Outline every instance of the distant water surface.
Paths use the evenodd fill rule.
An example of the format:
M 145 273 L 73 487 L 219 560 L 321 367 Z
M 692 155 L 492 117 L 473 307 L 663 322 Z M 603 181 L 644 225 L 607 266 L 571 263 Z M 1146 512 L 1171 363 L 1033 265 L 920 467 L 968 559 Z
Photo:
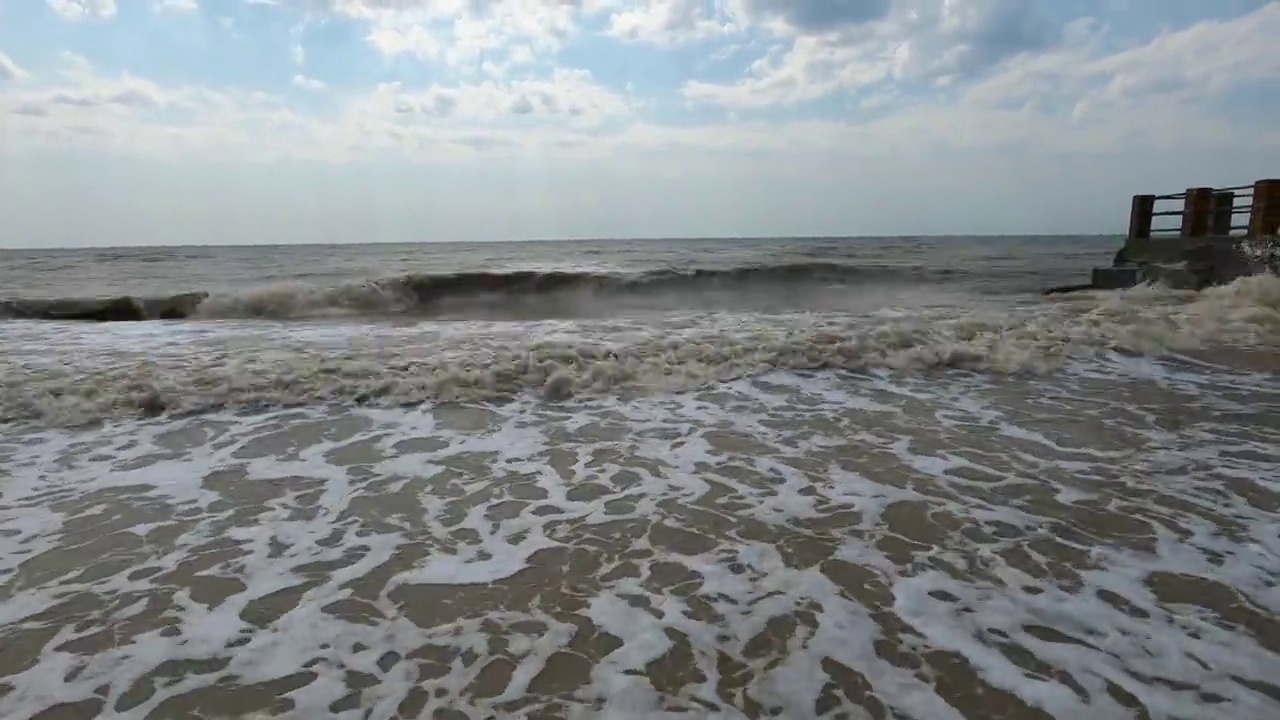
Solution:
M 724 239 L 338 245 L 305 245 L 35 250 L 0 250 L 0 298 L 38 297 L 42 298 L 172 294 L 193 291 L 228 293 L 286 285 L 322 290 L 407 276 L 435 276 L 475 272 L 568 271 L 635 275 L 649 272 L 782 267 L 824 263 L 862 270 L 868 280 L 950 281 L 992 292 L 1033 292 L 1054 281 L 1078 282 L 1093 264 L 1110 261 L 1119 239 L 1105 236 L 1019 237 Z

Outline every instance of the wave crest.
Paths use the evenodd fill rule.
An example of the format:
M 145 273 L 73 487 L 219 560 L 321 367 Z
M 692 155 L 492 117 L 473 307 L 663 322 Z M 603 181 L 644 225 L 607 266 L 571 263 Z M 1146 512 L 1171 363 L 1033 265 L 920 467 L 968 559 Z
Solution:
M 1213 361 L 1232 357 L 1261 372 L 1276 372 L 1275 348 L 1280 347 L 1280 278 L 1263 275 L 1199 293 L 1148 286 L 1118 293 L 1087 293 L 1064 300 L 983 312 L 953 308 L 886 311 L 869 315 L 819 314 L 772 315 L 712 313 L 665 317 L 658 322 L 624 320 L 521 323 L 496 322 L 388 324 L 375 327 L 342 324 L 300 325 L 286 330 L 247 323 L 167 327 L 161 332 L 108 333 L 72 326 L 51 335 L 36 325 L 10 326 L 1 337 L 11 350 L 0 358 L 0 422 L 66 425 L 141 414 L 184 413 L 331 403 L 406 405 L 435 401 L 506 399 L 530 392 L 547 398 L 680 391 L 775 370 L 885 370 L 917 372 L 957 369 L 1002 373 L 1051 373 L 1080 360 L 1108 353 L 1157 357 L 1178 353 Z
M 890 266 L 859 266 L 835 263 L 805 262 L 719 268 L 664 269 L 633 273 L 549 270 L 482 271 L 441 274 L 412 274 L 325 287 L 292 281 L 226 292 L 195 291 L 164 297 L 133 297 L 0 300 L 0 317 L 53 320 L 142 320 L 176 318 L 252 318 L 283 319 L 338 315 L 416 314 L 430 316 L 444 311 L 466 316 L 472 310 L 489 317 L 501 316 L 504 311 L 519 317 L 562 315 L 575 303 L 602 297 L 669 298 L 669 305 L 696 308 L 699 293 L 728 290 L 749 293 L 784 286 L 795 290 L 830 284 L 914 282 L 948 277 L 952 271 Z

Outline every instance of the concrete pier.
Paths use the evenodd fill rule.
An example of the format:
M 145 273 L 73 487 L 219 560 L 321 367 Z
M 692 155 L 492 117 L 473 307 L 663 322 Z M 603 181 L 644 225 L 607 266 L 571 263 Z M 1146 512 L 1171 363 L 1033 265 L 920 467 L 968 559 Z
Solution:
M 1141 269 L 1135 266 L 1121 266 L 1117 267 L 1102 267 L 1093 269 L 1089 289 L 1122 289 L 1134 286 L 1140 283 L 1142 279 Z
M 1158 282 L 1182 289 L 1200 289 L 1212 285 L 1228 283 L 1240 276 L 1280 270 L 1271 259 L 1280 256 L 1280 179 L 1263 179 L 1252 184 L 1220 188 L 1194 187 L 1179 193 L 1164 195 L 1139 194 L 1132 197 L 1128 234 L 1111 267 L 1094 268 L 1090 285 L 1052 289 L 1050 293 L 1084 289 L 1122 289 L 1146 282 Z M 1164 218 L 1178 218 L 1178 227 L 1157 227 L 1157 220 Z M 1167 206 L 1174 203 L 1182 205 L 1175 209 Z
M 1280 179 L 1260 180 L 1253 189 L 1248 232 L 1248 237 L 1274 237 L 1280 234 Z

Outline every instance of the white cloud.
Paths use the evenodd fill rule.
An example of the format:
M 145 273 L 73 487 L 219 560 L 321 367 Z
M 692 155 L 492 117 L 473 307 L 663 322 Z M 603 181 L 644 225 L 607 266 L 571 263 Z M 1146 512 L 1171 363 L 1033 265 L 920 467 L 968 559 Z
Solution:
M 609 34 L 628 40 L 664 44 L 704 39 L 709 36 L 756 28 L 778 36 L 823 35 L 845 30 L 885 17 L 893 0 L 715 0 L 652 0 L 648 2 L 623 0 L 615 3 L 608 25 Z M 957 0 L 944 0 L 951 4 Z
M 958 88 L 952 96 L 936 97 L 866 125 L 882 137 L 916 138 L 918 142 L 936 145 L 941 137 L 950 145 L 973 148 L 1023 146 L 1036 149 L 1127 150 L 1142 147 L 1173 148 L 1190 144 L 1202 148 L 1255 144 L 1260 152 L 1276 152 L 1280 131 L 1265 128 L 1242 135 L 1230 114 L 1223 111 L 1222 96 L 1233 89 L 1280 81 L 1280 55 L 1272 51 L 1275 37 L 1280 36 L 1280 4 L 1270 4 L 1252 13 L 1229 20 L 1206 21 L 1175 32 L 1167 32 L 1146 43 L 1118 51 L 1108 50 L 1095 21 L 1083 20 L 1066 29 L 1062 47 L 1006 64 L 979 81 Z
M 167 10 L 181 12 L 197 12 L 199 8 L 197 0 L 153 0 L 153 9 L 158 12 Z
M 203 148 L 218 153 L 264 144 L 260 151 L 270 154 L 277 139 L 291 134 L 303 121 L 275 98 L 260 93 L 185 86 L 167 86 L 127 73 L 107 76 L 97 73 L 83 57 L 65 51 L 61 57 L 65 69 L 59 73 L 60 81 L 39 86 L 29 83 L 0 92 L 0 128 L 17 130 L 12 135 L 0 131 L 0 137 L 23 137 L 22 147 L 80 148 L 142 154 L 197 151 Z M 20 149 L 0 146 L 0 152 Z
M 407 56 L 424 61 L 441 61 L 461 70 L 479 70 L 486 60 L 492 69 L 532 63 L 536 58 L 557 54 L 569 37 L 578 30 L 580 16 L 598 11 L 601 0 L 424 0 L 389 3 L 378 0 L 333 0 L 332 9 L 338 16 L 365 22 L 369 28 L 367 40 L 377 51 L 387 57 Z
M 934 64 L 906 67 L 895 53 L 874 62 L 865 47 L 883 48 L 880 19 L 858 25 L 870 45 L 854 43 L 847 26 L 828 36 L 807 32 L 779 42 L 777 50 L 758 61 L 743 82 L 726 85 L 689 83 L 686 95 L 732 107 L 749 108 L 768 103 L 797 102 L 855 89 L 874 114 L 816 121 L 746 120 L 678 127 L 646 119 L 635 97 L 603 86 L 587 70 L 560 69 L 525 78 L 494 72 L 420 87 L 389 82 L 364 93 L 330 92 L 328 110 L 291 106 L 298 98 L 240 91 L 164 85 L 128 74 L 108 76 L 94 72 L 83 58 L 64 53 L 62 69 L 46 83 L 0 84 L 0 136 L 38 143 L 137 152 L 300 157 L 344 161 L 383 156 L 428 164 L 483 152 L 493 155 L 627 157 L 654 154 L 681 159 L 714 155 L 797 157 L 915 157 L 937 152 L 1022 148 L 1103 151 L 1242 143 L 1273 149 L 1280 141 L 1277 130 L 1242 136 L 1214 98 L 1239 84 L 1280 79 L 1280 56 L 1269 50 L 1280 31 L 1280 5 L 1273 4 L 1238 19 L 1205 23 L 1157 37 L 1149 43 L 1117 51 L 1097 23 L 1081 22 L 1063 30 L 1060 42 L 1043 52 L 1017 54 L 922 100 L 886 81 L 900 76 L 941 79 Z M 951 19 L 929 37 L 950 33 L 962 38 L 974 22 Z M 292 81 L 299 87 L 320 89 L 319 82 L 300 72 Z
M 734 13 L 756 24 L 769 25 L 795 34 L 832 32 L 852 27 L 883 18 L 893 4 L 891 0 L 731 0 L 730 4 Z M 958 4 L 953 0 L 943 0 L 947 5 Z
M 836 43 L 820 37 L 803 36 L 796 38 L 790 49 L 762 57 L 752 64 L 746 77 L 736 82 L 724 84 L 688 81 L 680 91 L 689 100 L 738 110 L 811 101 L 839 90 L 856 88 L 887 80 L 892 74 L 892 58 L 876 57 L 863 48 Z
M 290 39 L 290 55 L 295 65 L 300 67 L 304 65 L 306 61 L 306 53 L 302 41 L 303 35 L 306 29 L 306 21 L 290 27 L 288 32 Z
M 88 60 L 82 56 L 72 52 L 65 50 L 59 53 L 58 58 L 64 68 L 59 73 L 64 77 L 74 79 L 81 79 L 88 76 L 92 73 L 92 67 Z
M 430 30 L 420 24 L 402 24 L 394 22 L 380 22 L 371 29 L 367 38 L 370 43 L 380 54 L 390 57 L 405 55 L 415 57 L 420 60 L 433 60 L 439 57 L 443 50 L 443 45 L 439 37 Z
M 5 81 L 9 80 L 16 81 L 22 81 L 30 75 L 15 63 L 7 54 L 0 52 L 0 81 Z
M 82 119 L 92 119 L 92 113 L 118 111 L 156 110 L 185 105 L 177 97 L 166 92 L 153 82 L 128 75 L 123 75 L 117 78 L 97 80 L 93 82 L 53 88 L 34 89 L 18 94 L 22 106 L 26 108 L 41 107 L 40 116 L 59 114 Z
M 737 28 L 731 19 L 718 15 L 714 8 L 701 0 L 654 0 L 615 11 L 610 17 L 607 29 L 608 34 L 624 40 L 667 44 L 705 38 L 731 32 Z
M 61 16 L 69 20 L 82 20 L 98 18 L 107 19 L 113 18 L 117 13 L 116 0 L 47 0 L 50 7 Z
M 1175 32 L 1167 32 L 1142 45 L 1110 53 L 1102 51 L 1087 27 L 1067 34 L 1077 38 L 1058 50 L 1010 67 L 965 89 L 961 99 L 968 104 L 992 107 L 1068 105 L 1075 120 L 1112 116 L 1120 112 L 1149 113 L 1155 106 L 1207 106 L 1224 92 L 1242 84 L 1280 80 L 1280 53 L 1275 52 L 1275 39 L 1280 36 L 1280 3 L 1272 3 L 1248 15 L 1226 20 L 1206 21 Z
M 859 91 L 887 81 L 949 84 L 975 76 L 1030 53 L 1051 49 L 1063 38 L 1060 28 L 1050 21 L 1037 0 L 902 0 L 898 2 L 824 3 L 819 0 L 736 0 L 740 16 L 770 29 L 783 42 L 753 64 L 744 78 L 733 83 L 688 82 L 682 94 L 692 101 L 739 109 L 806 102 L 839 92 Z
M 361 238 L 401 239 L 659 233 L 936 232 L 1102 229 L 1123 221 L 1128 192 L 1253 179 L 1280 153 L 1280 131 L 1257 110 L 1275 108 L 1280 5 L 1255 2 L 1253 14 L 1169 32 L 1142 44 L 1088 19 L 1064 27 L 1049 20 L 1080 11 L 1035 0 L 894 0 L 892 4 L 831 0 L 497 0 L 280 0 L 278 8 L 244 8 L 264 0 L 231 0 L 224 11 L 200 2 L 209 19 L 237 16 L 240 51 L 274 53 L 291 69 L 270 93 L 159 80 L 140 59 L 110 44 L 68 45 L 130 73 L 107 72 L 68 52 L 51 66 L 16 46 L 22 66 L 0 54 L 0 161 L 16 187 L 45 172 L 41 191 L 0 193 L 18 224 L 9 236 L 75 243 L 99 230 L 138 241 L 151 221 L 150 242 L 171 242 L 176 226 L 187 241 Z M 56 199 L 70 169 L 49 156 L 87 161 L 72 170 L 108 180 L 114 195 L 68 217 Z M 324 88 L 317 59 L 402 82 L 355 88 L 349 78 Z M 371 68 L 328 40 L 357 37 L 361 56 L 381 51 L 387 65 Z M 98 0 L 62 3 L 74 18 L 109 17 Z M 926 195 L 941 202 L 937 213 L 912 213 L 911 203 Z M 180 52 L 165 77 L 187 69 L 212 78 Z M 730 111 L 682 113 L 681 99 Z M 155 219 L 119 214 L 150 203 Z M 681 92 L 666 82 L 677 72 L 690 80 Z M 637 57 L 661 67 L 618 67 Z M 124 9 L 146 12 L 157 0 L 144 0 Z M 663 47 L 618 49 L 619 40 Z M 213 225 L 227 218 L 247 218 L 237 227 Z M 660 52 L 675 43 L 689 43 L 677 53 Z
M 625 119 L 632 111 L 629 100 L 598 85 L 586 70 L 559 69 L 544 77 L 502 82 L 496 80 L 408 90 L 397 83 L 382 84 L 368 94 L 340 98 L 338 109 L 327 116 L 308 115 L 291 108 L 284 98 L 263 93 L 158 84 L 129 74 L 103 75 L 93 70 L 81 57 L 66 54 L 61 80 L 50 85 L 0 91 L 0 137 L 24 138 L 22 147 L 72 147 L 144 154 L 312 158 L 344 162 L 384 154 L 404 161 L 434 161 L 483 151 L 520 154 L 571 151 L 585 146 L 591 134 L 611 119 Z M 299 73 L 293 84 L 308 89 L 321 89 L 320 82 Z M 19 148 L 0 146 L 0 154 Z
M 327 87 L 325 83 L 317 79 L 308 77 L 301 74 L 298 74 L 293 77 L 292 82 L 293 86 L 312 91 L 322 91 Z
M 627 117 L 632 111 L 630 100 L 598 85 L 587 70 L 558 68 L 547 78 L 505 81 L 489 80 L 452 86 L 436 85 L 420 91 L 408 91 L 398 83 L 383 84 L 370 97 L 356 103 L 356 111 L 368 117 L 392 121 L 399 125 L 411 125 L 448 118 L 471 125 L 477 122 L 498 125 L 523 117 L 584 128 L 598 125 L 608 120 Z

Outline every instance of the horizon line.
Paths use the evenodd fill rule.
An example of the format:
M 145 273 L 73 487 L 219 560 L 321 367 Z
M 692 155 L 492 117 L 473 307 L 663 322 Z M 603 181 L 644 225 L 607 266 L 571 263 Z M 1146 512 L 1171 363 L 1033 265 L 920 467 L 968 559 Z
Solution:
M 194 243 L 24 246 L 0 247 L 0 252 L 35 251 L 192 248 L 232 248 L 323 247 L 421 245 L 476 245 L 491 244 L 601 242 L 667 242 L 680 241 L 703 242 L 736 240 L 749 241 L 776 240 L 903 240 L 926 239 L 996 239 L 1019 238 L 1031 239 L 1072 238 L 1122 238 L 1126 235 L 1119 231 L 1111 233 L 1022 233 L 1016 232 L 983 234 L 975 233 L 882 235 L 878 234 L 854 235 L 734 235 L 604 236 L 586 236 L 555 238 L 531 238 L 488 240 L 432 240 L 319 242 L 307 241 L 276 243 L 238 243 L 198 244 Z

